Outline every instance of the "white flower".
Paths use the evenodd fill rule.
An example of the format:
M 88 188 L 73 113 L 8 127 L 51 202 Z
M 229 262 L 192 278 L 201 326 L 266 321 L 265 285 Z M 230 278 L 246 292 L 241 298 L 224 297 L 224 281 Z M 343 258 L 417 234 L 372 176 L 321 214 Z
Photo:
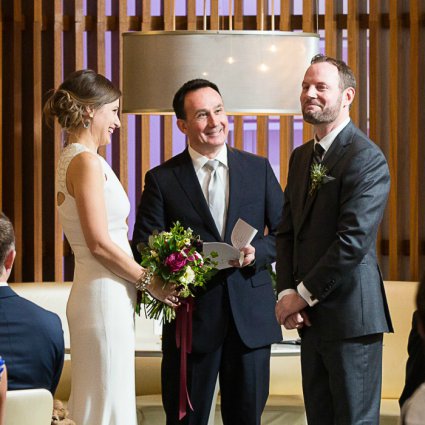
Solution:
M 186 266 L 184 274 L 179 278 L 180 282 L 184 284 L 188 284 L 193 282 L 195 278 L 195 274 L 193 270 L 190 266 Z

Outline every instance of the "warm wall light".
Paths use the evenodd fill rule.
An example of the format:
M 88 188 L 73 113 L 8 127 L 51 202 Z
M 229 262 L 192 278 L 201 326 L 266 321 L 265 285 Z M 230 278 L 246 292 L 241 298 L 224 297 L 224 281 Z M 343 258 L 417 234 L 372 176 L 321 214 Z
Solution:
M 183 83 L 194 78 L 206 78 L 217 84 L 222 94 L 227 113 L 244 115 L 251 114 L 300 114 L 299 97 L 303 77 L 312 57 L 319 52 L 319 38 L 317 34 L 274 31 L 154 31 L 123 33 L 123 112 L 141 114 L 173 114 L 172 101 L 174 94 Z

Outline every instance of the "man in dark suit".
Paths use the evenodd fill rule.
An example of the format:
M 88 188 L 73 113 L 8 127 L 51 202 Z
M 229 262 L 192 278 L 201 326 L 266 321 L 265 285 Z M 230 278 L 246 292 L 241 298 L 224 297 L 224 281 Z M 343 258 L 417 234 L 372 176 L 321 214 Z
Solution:
M 344 62 L 321 55 L 314 57 L 304 77 L 300 99 L 304 120 L 314 125 L 315 139 L 294 150 L 290 160 L 283 215 L 276 237 L 277 253 L 277 287 L 279 300 L 276 306 L 277 320 L 288 328 L 299 328 L 301 335 L 301 360 L 304 398 L 309 425 L 362 424 L 379 424 L 383 332 L 393 331 L 375 249 L 377 232 L 386 205 L 390 184 L 387 162 L 378 147 L 349 120 L 349 109 L 355 94 L 355 78 L 351 70 Z
M 270 344 L 281 340 L 281 330 L 274 315 L 275 298 L 269 273 L 265 267 L 275 260 L 275 232 L 281 213 L 283 198 L 282 190 L 267 159 L 228 147 L 225 143 L 228 133 L 228 122 L 220 92 L 215 84 L 200 79 L 186 82 L 176 94 L 173 103 L 179 129 L 187 136 L 189 146 L 186 150 L 146 174 L 145 185 L 138 211 L 132 243 L 136 258 L 141 258 L 135 248 L 140 241 L 145 242 L 154 230 L 167 230 L 177 219 L 185 227 L 190 227 L 204 242 L 223 241 L 231 244 L 230 237 L 235 224 L 240 217 L 259 231 L 251 244 L 243 248 L 244 257 L 243 264 L 233 262 L 232 267 L 219 271 L 207 285 L 207 289 L 198 293 L 194 304 L 192 352 L 188 357 L 188 389 L 193 409 L 179 422 L 179 368 L 180 354 L 175 341 L 175 323 L 163 325 L 162 389 L 164 406 L 167 416 L 167 424 L 207 424 L 218 373 L 220 382 L 222 416 L 224 425 L 247 424 L 258 424 L 268 396 L 269 382 Z M 211 172 L 206 163 L 214 159 L 218 161 L 217 172 L 222 192 L 222 208 L 213 217 L 207 202 Z
M 0 354 L 3 358 L 7 366 L 8 378 L 8 390 L 13 390 L 39 388 L 44 388 L 54 394 L 59 381 L 62 370 L 64 358 L 64 341 L 61 321 L 58 316 L 17 295 L 7 284 L 13 265 L 15 254 L 14 246 L 15 242 L 12 224 L 4 214 L 0 211 Z

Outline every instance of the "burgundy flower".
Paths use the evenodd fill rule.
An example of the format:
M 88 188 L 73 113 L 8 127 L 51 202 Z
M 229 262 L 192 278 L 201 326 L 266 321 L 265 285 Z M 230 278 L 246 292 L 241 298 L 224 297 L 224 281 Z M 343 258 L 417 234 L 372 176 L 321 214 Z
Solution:
M 203 264 L 202 257 L 197 251 L 194 251 L 192 255 L 188 255 L 187 259 L 188 259 L 189 262 L 194 262 L 198 260 L 201 260 L 200 266 L 204 265 Z M 185 249 L 186 256 L 189 252 L 189 249 Z
M 175 273 L 176 272 L 180 271 L 186 264 L 188 260 L 181 252 L 176 252 L 178 253 L 173 253 L 171 254 L 165 259 L 164 264 L 170 268 L 171 272 Z

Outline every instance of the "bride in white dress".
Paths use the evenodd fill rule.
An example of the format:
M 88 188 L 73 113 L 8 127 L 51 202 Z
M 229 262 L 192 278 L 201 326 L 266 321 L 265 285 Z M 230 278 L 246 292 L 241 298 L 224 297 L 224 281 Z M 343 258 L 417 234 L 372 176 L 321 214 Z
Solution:
M 79 425 L 136 425 L 134 357 L 134 308 L 136 301 L 136 288 L 148 290 L 153 296 L 170 305 L 176 307 L 178 299 L 174 288 L 164 287 L 162 281 L 150 275 L 133 259 L 127 236 L 128 229 L 126 222 L 130 207 L 126 193 L 109 165 L 97 152 L 99 147 L 110 143 L 111 134 L 121 126 L 118 114 L 120 93 L 107 78 L 90 70 L 82 70 L 72 73 L 51 96 L 46 103 L 44 112 L 47 119 L 57 118 L 60 125 L 65 130 L 67 139 L 57 167 L 56 184 L 57 205 L 64 232 L 74 253 L 75 259 L 74 280 L 67 307 L 67 312 L 71 341 L 72 379 L 71 394 L 69 402 L 70 417 Z

